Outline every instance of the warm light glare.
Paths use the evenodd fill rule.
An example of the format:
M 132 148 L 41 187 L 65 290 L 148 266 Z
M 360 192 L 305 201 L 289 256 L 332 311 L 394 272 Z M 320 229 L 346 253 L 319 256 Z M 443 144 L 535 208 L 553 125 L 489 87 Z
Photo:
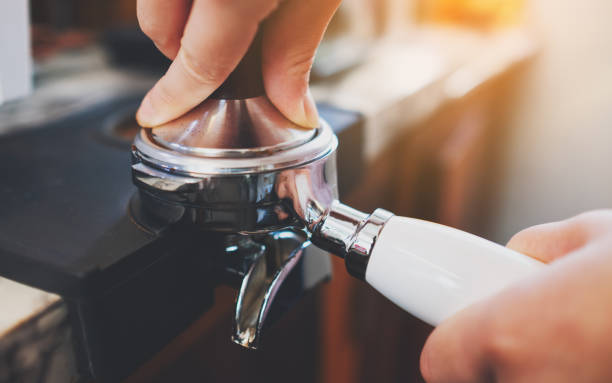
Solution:
M 459 24 L 485 28 L 497 26 L 503 26 L 511 24 L 516 24 L 520 19 L 525 1 L 523 0 L 420 0 L 419 5 L 419 11 L 421 20 L 429 22 L 449 24 Z

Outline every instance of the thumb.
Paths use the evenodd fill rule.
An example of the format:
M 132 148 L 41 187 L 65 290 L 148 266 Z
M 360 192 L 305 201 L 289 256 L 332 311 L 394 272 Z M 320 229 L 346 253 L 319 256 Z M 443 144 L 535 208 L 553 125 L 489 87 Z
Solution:
M 316 0 L 312 1 L 288 0 L 282 4 L 266 23 L 263 46 L 262 68 L 266 92 L 271 101 L 279 110 L 284 115 L 295 123 L 305 127 L 318 127 L 318 116 L 315 104 L 308 86 L 310 71 L 315 53 L 330 20 L 341 0 Z

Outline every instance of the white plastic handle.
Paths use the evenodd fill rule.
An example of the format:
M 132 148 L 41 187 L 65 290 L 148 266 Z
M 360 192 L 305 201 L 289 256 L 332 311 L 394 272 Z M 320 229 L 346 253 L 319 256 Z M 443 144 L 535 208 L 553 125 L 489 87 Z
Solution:
M 386 297 L 405 310 L 428 323 L 435 326 L 464 307 L 493 294 L 544 266 L 541 262 L 482 238 L 456 229 L 434 223 L 403 217 L 392 217 L 385 225 L 375 245 L 366 270 L 366 281 Z

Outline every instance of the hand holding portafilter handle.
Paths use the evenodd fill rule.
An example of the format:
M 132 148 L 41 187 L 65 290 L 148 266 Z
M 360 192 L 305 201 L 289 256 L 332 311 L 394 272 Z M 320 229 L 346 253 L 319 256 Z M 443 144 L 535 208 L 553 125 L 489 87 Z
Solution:
M 542 268 L 544 263 L 482 238 L 447 226 L 416 219 L 395 216 L 386 211 L 379 209 L 369 216 L 336 201 L 324 221 L 314 230 L 313 243 L 345 258 L 347 269 L 355 276 L 364 280 L 393 302 L 406 311 L 432 325 L 436 325 L 471 304 L 490 296 Z

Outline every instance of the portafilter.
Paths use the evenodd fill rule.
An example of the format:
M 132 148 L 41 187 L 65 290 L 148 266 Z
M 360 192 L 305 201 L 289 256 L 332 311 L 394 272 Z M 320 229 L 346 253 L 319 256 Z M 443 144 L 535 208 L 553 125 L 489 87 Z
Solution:
M 426 221 L 396 216 L 381 208 L 368 215 L 338 201 L 335 157 L 338 139 L 325 121 L 321 120 L 317 129 L 306 129 L 296 125 L 282 115 L 266 96 L 261 75 L 260 37 L 257 37 L 244 58 L 228 78 L 212 96 L 182 117 L 157 127 L 141 129 L 134 141 L 132 151 L 133 180 L 139 189 L 142 207 L 148 215 L 165 224 L 188 223 L 202 229 L 255 235 L 289 229 L 302 232 L 318 247 L 344 258 L 347 270 L 354 276 L 365 281 L 402 308 L 432 325 L 436 325 L 462 308 L 493 293 L 539 269 L 543 264 L 538 261 L 487 240 L 459 230 Z

